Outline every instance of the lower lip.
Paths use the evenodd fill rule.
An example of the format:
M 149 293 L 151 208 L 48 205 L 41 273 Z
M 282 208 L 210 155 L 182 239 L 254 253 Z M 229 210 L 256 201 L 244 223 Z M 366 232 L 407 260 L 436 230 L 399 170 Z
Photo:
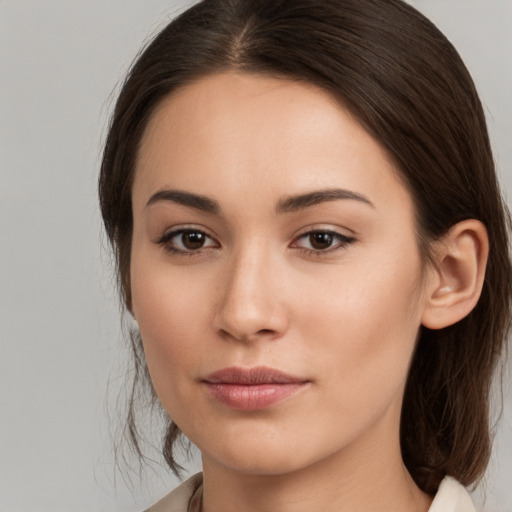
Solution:
M 230 384 L 224 383 L 211 383 L 205 382 L 211 394 L 220 402 L 232 408 L 240 410 L 252 411 L 264 409 L 272 406 L 294 395 L 306 386 L 306 382 L 275 384 L 274 383 L 253 385 Z

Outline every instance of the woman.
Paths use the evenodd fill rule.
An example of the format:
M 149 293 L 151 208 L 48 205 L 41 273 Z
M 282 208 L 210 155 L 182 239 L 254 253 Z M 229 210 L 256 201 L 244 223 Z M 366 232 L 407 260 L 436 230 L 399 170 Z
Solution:
M 147 378 L 169 418 L 163 451 L 170 468 L 178 472 L 172 449 L 182 432 L 201 450 L 203 470 L 153 507 L 150 511 L 319 510 L 468 511 L 474 509 L 464 488 L 480 479 L 489 458 L 488 398 L 490 381 L 509 329 L 512 279 L 508 245 L 508 218 L 496 180 L 483 112 L 470 76 L 452 46 L 432 24 L 400 0 L 204 0 L 181 15 L 154 39 L 136 61 L 121 91 L 105 145 L 100 180 L 100 198 L 105 228 L 116 253 L 122 299 L 139 326 L 132 340 L 139 378 Z

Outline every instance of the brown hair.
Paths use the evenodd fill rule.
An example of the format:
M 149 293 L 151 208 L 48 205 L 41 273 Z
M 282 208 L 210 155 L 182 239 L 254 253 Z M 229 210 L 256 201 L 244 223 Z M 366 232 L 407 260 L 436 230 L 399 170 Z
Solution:
M 445 234 L 455 223 L 468 218 L 478 219 L 488 228 L 490 253 L 482 295 L 475 309 L 456 325 L 436 331 L 422 328 L 406 388 L 401 421 L 401 447 L 406 466 L 420 488 L 434 494 L 442 478 L 448 473 L 467 486 L 481 478 L 490 454 L 489 415 L 489 391 L 494 370 L 504 346 L 510 323 L 512 274 L 508 243 L 509 217 L 499 192 L 483 110 L 471 78 L 455 49 L 431 22 L 401 0 L 202 0 L 169 24 L 140 54 L 124 83 L 115 107 L 105 145 L 99 183 L 101 209 L 107 233 L 116 255 L 121 295 L 129 310 L 131 301 L 129 269 L 132 231 L 131 189 L 137 151 L 145 126 L 158 103 L 172 91 L 208 74 L 230 70 L 276 76 L 311 83 L 324 88 L 352 111 L 365 128 L 394 156 L 399 172 L 415 201 L 420 252 L 428 260 L 429 243 Z M 169 418 L 163 449 L 167 462 L 176 473 L 178 468 L 173 455 L 173 445 L 181 431 Z M 136 362 L 135 384 L 148 379 L 139 336 L 133 336 L 132 346 Z M 133 407 L 134 385 L 129 418 L 130 433 L 139 452 Z

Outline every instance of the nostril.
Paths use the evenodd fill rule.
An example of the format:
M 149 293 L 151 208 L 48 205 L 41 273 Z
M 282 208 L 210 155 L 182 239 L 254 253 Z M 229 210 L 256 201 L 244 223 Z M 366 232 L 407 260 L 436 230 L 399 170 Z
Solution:
M 246 341 L 254 340 L 259 339 L 264 339 L 273 338 L 278 333 L 272 329 L 261 329 L 257 331 L 252 335 L 247 333 L 235 333 L 227 329 L 220 329 L 219 332 L 220 336 L 225 339 L 234 339 Z
M 269 329 L 262 329 L 257 332 L 257 334 L 264 334 L 262 335 L 269 334 L 273 334 L 274 332 L 273 330 Z

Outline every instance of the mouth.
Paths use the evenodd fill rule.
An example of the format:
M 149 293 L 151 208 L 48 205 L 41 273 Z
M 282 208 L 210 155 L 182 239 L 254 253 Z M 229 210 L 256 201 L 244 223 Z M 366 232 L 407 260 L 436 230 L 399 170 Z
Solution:
M 273 406 L 294 395 L 307 386 L 311 382 L 307 379 L 289 375 L 279 370 L 266 367 L 243 368 L 237 367 L 228 367 L 215 372 L 209 375 L 202 381 L 212 396 L 221 403 L 231 408 L 241 410 L 252 411 L 264 409 Z

